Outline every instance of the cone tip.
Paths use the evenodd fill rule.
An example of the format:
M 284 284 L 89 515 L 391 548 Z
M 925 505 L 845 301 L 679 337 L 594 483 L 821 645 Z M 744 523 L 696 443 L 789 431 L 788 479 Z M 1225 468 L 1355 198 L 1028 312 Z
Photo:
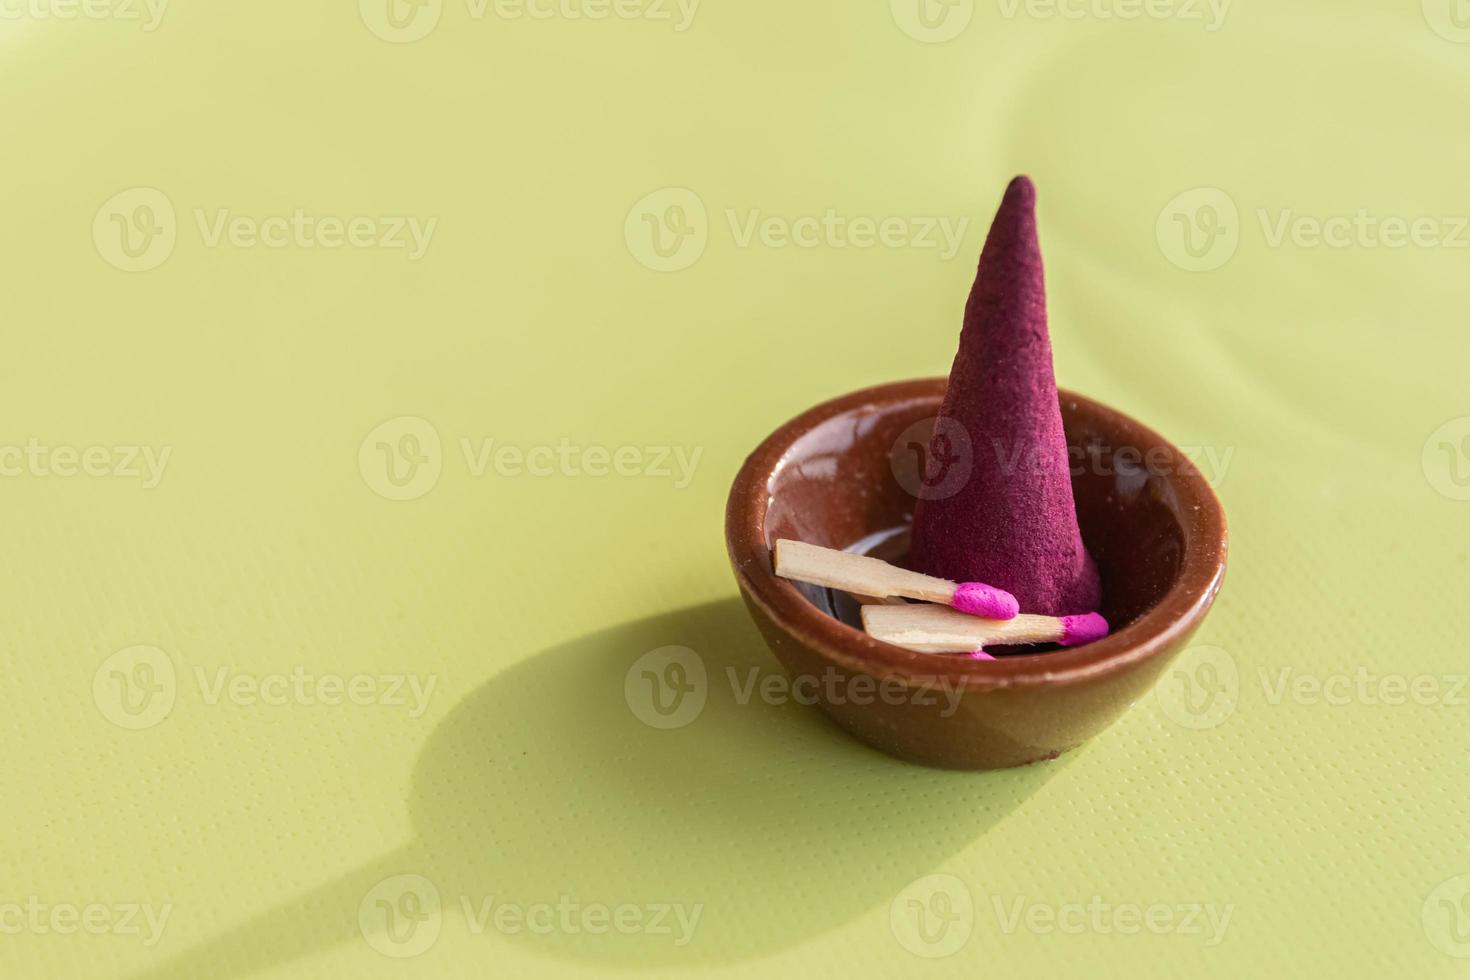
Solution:
M 1018 175 L 1012 179 L 1007 188 L 1005 195 L 1005 204 L 1019 204 L 1029 207 L 1034 206 L 1036 197 L 1035 185 L 1027 175 Z

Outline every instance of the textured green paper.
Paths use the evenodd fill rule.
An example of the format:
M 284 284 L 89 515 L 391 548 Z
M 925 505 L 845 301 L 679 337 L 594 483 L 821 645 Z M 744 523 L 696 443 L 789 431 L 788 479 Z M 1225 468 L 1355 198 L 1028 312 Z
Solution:
M 170 4 L 155 24 L 113 16 L 40 17 L 30 0 L 1 19 L 0 265 L 7 368 L 0 389 L 1 620 L 0 973 L 7 977 L 596 977 L 625 968 L 717 976 L 1453 977 L 1470 964 L 1470 733 L 1465 592 L 1470 556 L 1466 119 L 1470 40 L 1448 4 L 1191 4 L 887 4 L 707 3 L 611 6 L 605 19 L 515 16 L 518 5 L 298 3 Z M 851 742 L 781 692 L 779 674 L 737 605 L 720 535 L 724 494 L 746 451 L 796 411 L 846 390 L 947 368 L 985 223 L 1016 172 L 1036 178 L 1060 383 L 1132 413 L 1199 454 L 1231 518 L 1231 567 L 1219 603 L 1180 666 L 1103 737 L 1050 765 L 980 776 L 908 768 Z M 704 667 L 703 701 L 646 700 L 672 664 Z M 684 946 L 674 911 L 700 909 Z

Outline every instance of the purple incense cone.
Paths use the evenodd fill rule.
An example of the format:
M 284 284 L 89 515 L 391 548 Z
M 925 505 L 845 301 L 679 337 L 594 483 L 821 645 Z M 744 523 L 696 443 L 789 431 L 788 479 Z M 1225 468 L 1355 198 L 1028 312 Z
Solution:
M 1007 189 L 983 248 L 937 429 L 957 424 L 967 432 L 974 465 L 967 481 L 951 495 L 917 501 L 910 564 L 919 571 L 960 582 L 984 582 L 1014 593 L 1023 612 L 1059 616 L 1099 609 L 1101 589 L 1097 568 L 1083 545 L 1077 521 L 1047 325 L 1042 261 L 1036 233 L 1034 185 L 1025 176 L 1015 178 Z M 937 438 L 930 457 L 941 453 Z

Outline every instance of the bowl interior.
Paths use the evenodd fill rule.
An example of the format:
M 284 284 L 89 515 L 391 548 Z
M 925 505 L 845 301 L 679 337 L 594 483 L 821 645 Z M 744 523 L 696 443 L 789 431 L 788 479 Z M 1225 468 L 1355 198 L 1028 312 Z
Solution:
M 891 399 L 866 401 L 836 412 L 796 437 L 770 481 L 764 533 L 767 548 L 783 537 L 836 548 L 853 548 L 894 561 L 902 560 L 918 494 L 930 492 L 921 463 L 943 394 L 942 381 Z M 1082 536 L 1099 567 L 1103 588 L 1102 612 L 1116 632 L 1154 608 L 1180 579 L 1191 527 L 1193 502 L 1177 483 L 1182 478 L 1199 479 L 1188 459 L 1167 442 L 1129 418 L 1086 399 L 1062 393 L 1061 406 L 1072 461 L 1072 482 Z M 825 612 L 835 611 L 824 591 L 801 586 L 803 594 Z M 972 465 L 1000 465 L 977 447 Z

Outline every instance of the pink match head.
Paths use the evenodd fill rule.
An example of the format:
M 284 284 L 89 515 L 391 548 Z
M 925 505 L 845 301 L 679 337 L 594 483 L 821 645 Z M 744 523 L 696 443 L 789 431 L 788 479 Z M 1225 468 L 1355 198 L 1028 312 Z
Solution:
M 1011 620 L 1019 614 L 1019 604 L 1015 596 L 1009 592 L 978 582 L 967 582 L 959 584 L 951 601 L 952 607 L 962 612 L 984 618 L 999 620 Z
M 1110 627 L 1104 617 L 1097 613 L 1061 617 L 1064 633 L 1061 644 L 1067 647 L 1079 646 L 1106 637 L 1109 633 Z

